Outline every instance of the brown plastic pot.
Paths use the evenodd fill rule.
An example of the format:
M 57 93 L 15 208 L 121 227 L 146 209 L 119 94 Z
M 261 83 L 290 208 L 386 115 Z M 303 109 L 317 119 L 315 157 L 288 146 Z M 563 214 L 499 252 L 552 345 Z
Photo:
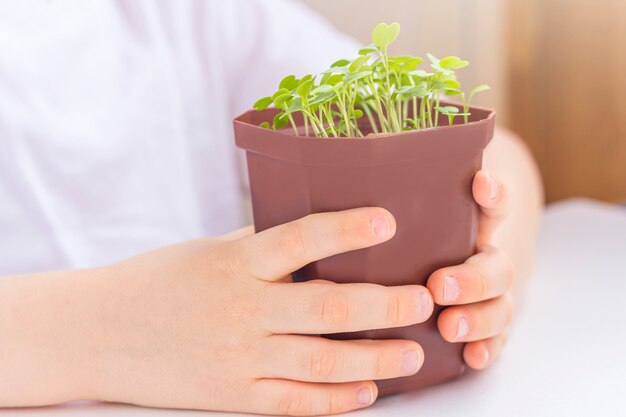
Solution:
M 360 207 L 384 207 L 394 215 L 397 223 L 397 232 L 394 238 L 381 245 L 338 255 L 310 264 L 292 275 L 295 280 L 325 279 L 341 283 L 367 282 L 391 286 L 415 284 L 425 285 L 430 274 L 441 267 L 462 263 L 475 252 L 478 221 L 478 208 L 472 197 L 471 187 L 474 175 L 481 168 L 483 151 L 493 136 L 495 112 L 473 107 L 470 123 L 391 135 L 360 138 L 325 139 L 294 136 L 290 130 L 274 131 L 257 127 L 262 122 L 272 120 L 277 110 L 249 111 L 234 120 L 236 144 L 246 150 L 256 231 L 261 231 L 314 213 L 334 211 Z M 377 381 L 381 395 L 411 390 L 443 382 L 461 375 L 465 369 L 462 354 L 463 345 L 447 343 L 440 335 L 436 323 L 441 308 L 437 307 L 432 318 L 423 324 L 401 328 L 328 335 L 332 339 L 409 339 L 417 341 L 425 351 L 425 363 L 417 376 Z M 440 123 L 448 124 L 447 118 Z

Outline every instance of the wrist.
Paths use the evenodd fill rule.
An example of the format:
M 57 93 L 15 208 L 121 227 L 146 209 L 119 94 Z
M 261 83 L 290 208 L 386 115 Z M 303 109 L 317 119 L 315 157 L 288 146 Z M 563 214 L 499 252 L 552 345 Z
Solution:
M 93 329 L 93 320 L 97 312 L 98 300 L 94 298 L 93 279 L 89 270 L 50 273 L 0 278 L 0 337 L 3 341 L 0 347 L 0 392 L 0 406 L 35 406 L 53 404 L 90 398 L 93 372 L 93 354 L 97 341 Z

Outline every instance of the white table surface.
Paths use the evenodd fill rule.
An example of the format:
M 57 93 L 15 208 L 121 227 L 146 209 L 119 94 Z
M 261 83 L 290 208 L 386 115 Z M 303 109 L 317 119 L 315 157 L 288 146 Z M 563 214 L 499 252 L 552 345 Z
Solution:
M 473 417 L 546 416 L 626 416 L 626 208 L 606 205 L 585 200 L 573 200 L 552 206 L 547 211 L 541 233 L 537 269 L 527 291 L 526 300 L 519 313 L 506 350 L 501 358 L 491 369 L 479 373 L 471 372 L 456 381 L 422 391 L 379 400 L 372 408 L 350 414 L 358 417 L 451 416 Z M 0 415 L 24 417 L 72 416 L 99 417 L 183 416 L 234 416 L 230 414 L 148 409 L 121 405 L 84 403 L 56 407 L 0 411 Z

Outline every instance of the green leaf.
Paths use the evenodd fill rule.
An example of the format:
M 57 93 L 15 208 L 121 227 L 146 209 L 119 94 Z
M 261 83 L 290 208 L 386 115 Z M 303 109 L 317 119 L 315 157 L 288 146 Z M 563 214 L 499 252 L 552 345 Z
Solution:
M 358 51 L 359 55 L 367 55 L 372 54 L 378 52 L 376 45 L 372 44 L 371 44 Z
M 303 107 L 303 102 L 301 98 L 297 97 L 291 102 L 287 110 L 286 109 L 286 114 L 291 114 L 295 112 L 301 111 Z
M 288 119 L 284 113 L 278 113 L 273 119 L 272 125 L 274 129 L 279 129 L 283 128 L 289 123 Z
M 297 91 L 298 95 L 303 98 L 306 99 L 309 95 L 311 91 L 311 89 L 313 85 L 313 79 L 309 79 L 304 82 L 298 86 Z
M 406 128 L 404 129 L 408 130 L 418 130 L 419 128 L 415 120 L 411 119 L 405 119 L 404 122 L 404 124 L 410 125 Z
M 396 92 L 398 95 L 412 97 L 425 97 L 429 95 L 429 91 L 425 88 L 422 86 L 405 86 L 407 87 L 403 87 L 399 88 Z
M 340 59 L 332 64 L 331 67 L 332 68 L 343 67 L 348 66 L 351 62 L 350 60 L 344 59 Z
M 404 58 L 401 62 L 401 71 L 404 73 L 408 73 L 408 72 L 416 70 L 419 65 L 423 62 L 423 59 L 418 57 L 412 57 L 409 56 L 405 57 L 401 57 Z
M 276 91 L 272 97 L 272 100 L 276 100 L 276 98 L 280 96 L 285 94 L 289 94 L 290 92 L 290 90 L 283 88 L 282 88 L 277 91 Z
M 298 87 L 298 82 L 297 78 L 293 75 L 290 75 L 283 78 L 279 85 L 279 89 L 286 89 L 290 91 L 294 90 Z
M 351 73 L 355 73 L 359 71 L 365 63 L 367 63 L 370 58 L 369 56 L 361 56 L 357 58 L 350 64 L 349 68 L 349 72 Z
M 259 99 L 253 106 L 254 109 L 259 110 L 259 111 L 264 110 L 270 106 L 273 102 L 273 98 L 271 97 L 266 97 Z
M 375 28 L 372 34 L 372 38 L 373 44 L 383 50 L 387 49 L 397 38 L 400 32 L 400 25 L 397 23 L 393 23 L 389 25 L 385 23 L 379 23 Z
M 325 84 L 331 85 L 332 86 L 336 86 L 344 80 L 345 76 L 342 74 L 333 74 L 327 79 Z
M 452 106 L 445 106 L 441 107 L 436 107 L 435 109 L 441 113 L 445 115 L 459 115 L 457 114 L 461 111 L 456 107 Z
M 476 94 L 490 90 L 490 87 L 487 85 L 481 85 L 475 88 L 470 92 L 469 99 L 468 101 L 471 101 L 474 95 Z
M 400 72 L 401 66 L 401 65 L 398 61 L 393 59 L 394 58 L 390 58 L 388 61 L 389 68 L 390 72 L 394 72 L 396 73 Z
M 258 126 L 265 129 L 271 129 L 271 127 L 269 123 L 267 122 L 263 122 Z
M 421 69 L 417 70 L 408 72 L 408 75 L 414 76 L 422 78 L 427 78 L 433 75 L 433 73 L 430 73 L 425 71 Z
M 284 94 L 279 96 L 274 100 L 274 102 L 276 107 L 284 109 L 287 102 L 289 100 L 292 98 L 292 94 Z
M 349 84 L 369 76 L 371 75 L 371 72 L 367 72 L 363 71 L 365 72 L 360 72 L 352 74 L 350 74 L 344 78 L 344 80 L 345 84 Z
M 354 119 L 358 120 L 362 118 L 364 115 L 363 111 L 359 109 L 355 109 L 351 114 L 351 118 Z
M 444 58 L 439 61 L 439 65 L 442 69 L 449 70 L 454 70 L 463 68 L 468 66 L 470 62 L 462 60 L 458 57 L 454 56 L 450 56 Z
M 448 89 L 454 90 L 458 90 L 461 86 L 460 82 L 456 81 L 458 80 L 448 79 L 450 80 L 446 80 L 444 83 Z
M 326 103 L 336 96 L 334 92 L 325 92 L 316 96 L 310 100 L 309 105 L 313 106 L 319 104 Z
M 312 95 L 316 96 L 320 94 L 334 91 L 334 87 L 328 84 L 325 84 L 321 85 L 312 90 L 311 93 Z
M 450 97 L 455 96 L 462 95 L 462 93 L 460 90 L 454 89 L 445 89 L 444 92 L 445 95 Z
M 447 88 L 447 85 L 443 82 L 438 80 L 434 80 L 433 82 L 432 80 L 432 88 L 435 90 L 443 90 Z
M 307 81 L 310 80 L 314 80 L 315 77 L 313 75 L 309 74 L 307 74 L 298 81 L 298 85 L 300 86 L 301 85 Z

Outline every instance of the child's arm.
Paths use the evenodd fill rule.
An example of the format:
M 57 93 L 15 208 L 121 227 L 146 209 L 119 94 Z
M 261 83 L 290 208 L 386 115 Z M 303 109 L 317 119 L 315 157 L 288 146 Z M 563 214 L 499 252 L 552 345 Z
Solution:
M 432 314 L 433 302 L 429 292 L 421 285 L 390 288 L 366 284 L 340 285 L 322 281 L 303 283 L 285 282 L 289 273 L 317 259 L 385 242 L 395 234 L 395 220 L 385 209 L 365 208 L 336 213 L 318 214 L 253 235 L 231 235 L 218 239 L 197 240 L 161 249 L 106 267 L 87 270 L 0 278 L 0 406 L 35 406 L 81 399 L 103 400 L 152 406 L 279 414 L 319 414 L 338 413 L 370 405 L 378 395 L 373 380 L 416 374 L 423 361 L 423 351 L 414 341 L 388 340 L 362 342 L 329 340 L 311 335 L 411 325 L 425 320 Z

